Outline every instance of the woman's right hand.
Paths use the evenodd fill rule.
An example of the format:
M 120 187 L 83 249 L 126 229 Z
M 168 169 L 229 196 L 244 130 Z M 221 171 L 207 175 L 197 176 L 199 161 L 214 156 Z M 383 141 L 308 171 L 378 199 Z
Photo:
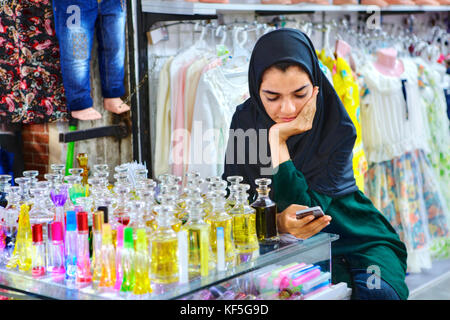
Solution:
M 289 233 L 300 239 L 307 239 L 313 236 L 318 233 L 329 224 L 331 220 L 331 216 L 325 215 L 322 217 L 314 220 L 314 216 L 310 215 L 302 219 L 296 219 L 296 211 L 307 209 L 309 207 L 295 204 L 292 204 L 283 211 L 277 215 L 277 221 L 278 231 L 281 233 Z

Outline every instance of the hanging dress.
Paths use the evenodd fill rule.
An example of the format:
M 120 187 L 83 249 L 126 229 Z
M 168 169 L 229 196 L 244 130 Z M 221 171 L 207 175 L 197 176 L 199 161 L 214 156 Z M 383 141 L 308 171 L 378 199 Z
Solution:
M 390 222 L 406 246 L 408 253 L 407 263 L 409 272 L 420 272 L 422 268 L 431 268 L 431 257 L 430 248 L 432 239 L 446 237 L 449 233 L 445 212 L 447 210 L 433 169 L 426 155 L 431 151 L 428 145 L 429 137 L 429 129 L 427 121 L 418 86 L 418 72 L 416 64 L 411 59 L 402 59 L 405 71 L 398 77 L 384 76 L 370 62 L 361 68 L 361 123 L 364 148 L 369 165 L 365 180 L 365 193 Z
M 332 75 L 333 86 L 341 100 L 355 127 L 357 136 L 353 150 L 353 169 L 356 182 L 359 189 L 364 193 L 364 175 L 367 170 L 367 161 L 364 153 L 361 130 L 360 117 L 360 108 L 359 87 L 357 81 L 353 75 L 352 70 L 346 60 L 341 57 L 335 59 L 331 57 L 325 57 L 324 54 L 320 54 L 324 63 L 330 71 Z

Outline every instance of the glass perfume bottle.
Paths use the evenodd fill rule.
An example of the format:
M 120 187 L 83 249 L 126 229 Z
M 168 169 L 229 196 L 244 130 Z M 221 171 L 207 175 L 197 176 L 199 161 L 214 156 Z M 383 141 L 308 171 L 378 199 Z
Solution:
M 99 286 L 102 291 L 112 292 L 114 290 L 114 286 L 116 282 L 116 266 L 115 249 L 113 245 L 112 238 L 111 226 L 108 224 L 104 224 L 102 230 L 102 241 L 101 256 L 96 259 L 101 258 L 101 274 Z
M 218 247 L 217 246 L 217 228 L 221 228 L 223 229 L 225 257 L 225 267 L 228 268 L 235 266 L 235 261 L 236 255 L 232 229 L 232 217 L 225 211 L 225 199 L 226 191 L 221 188 L 226 186 L 226 182 L 224 181 L 212 184 L 216 189 L 216 191 L 212 191 L 209 196 L 211 200 L 212 206 L 211 213 L 204 218 L 206 222 L 211 225 L 211 233 L 210 240 L 212 249 L 215 256 L 215 260 L 217 264 Z M 217 184 L 221 187 L 219 189 Z
M 87 212 L 80 211 L 76 213 L 77 221 L 77 227 L 78 231 L 77 238 L 77 264 L 76 283 L 79 285 L 90 283 L 92 281 L 92 277 L 90 261 L 89 252 L 89 232 L 88 223 Z
M 174 231 L 177 232 L 179 231 L 182 225 L 182 221 L 175 216 L 175 208 L 174 204 L 177 197 L 174 194 L 170 193 L 166 193 L 164 194 L 160 194 L 160 203 L 162 206 L 169 207 L 170 209 L 170 213 L 171 213 L 168 218 L 171 226 Z M 154 225 L 156 231 L 159 227 L 159 221 L 156 216 Z M 154 210 L 157 214 L 158 215 L 159 213 L 155 207 Z
M 147 297 L 150 292 L 152 291 L 149 273 L 149 254 L 147 242 L 147 238 L 146 233 L 144 229 L 139 229 L 136 231 L 137 235 L 136 247 L 134 257 L 135 257 L 134 264 L 134 273 L 135 279 L 133 289 L 133 294 L 135 298 L 140 299 Z
M 20 202 L 21 200 L 20 187 L 16 186 L 7 186 L 5 189 L 7 204 L 3 212 L 4 218 L 3 218 L 5 238 L 5 246 L 3 254 L 3 259 L 4 263 L 7 263 L 13 254 L 16 238 L 18 227 L 18 220 L 20 212 Z
M 162 205 L 155 207 L 156 212 L 158 213 L 156 218 L 158 226 L 157 230 L 151 235 L 150 240 L 151 272 L 152 281 L 157 284 L 166 284 L 173 283 L 178 281 L 178 239 L 176 233 L 172 228 L 171 222 L 171 218 L 174 214 L 173 207 Z
M 64 179 L 68 185 L 69 200 L 66 202 L 65 209 L 67 211 L 73 211 L 78 204 L 77 199 L 85 196 L 85 190 L 81 183 L 82 178 L 79 176 L 75 175 L 65 176 Z
M 276 203 L 271 200 L 269 196 L 270 188 L 268 187 L 271 183 L 271 179 L 267 178 L 261 178 L 254 181 L 258 185 L 257 189 L 258 195 L 257 199 L 250 205 L 256 210 L 256 229 L 258 237 L 259 242 L 265 244 L 270 244 L 278 242 L 279 240 L 276 221 L 277 221 L 277 208 Z
M 43 233 L 42 224 L 36 224 L 32 226 L 33 253 L 32 260 L 32 277 L 43 277 L 46 273 L 46 254 L 45 245 L 43 239 Z
M 114 187 L 115 193 L 117 197 L 118 201 L 116 207 L 113 212 L 113 216 L 115 220 L 119 223 L 124 224 L 122 225 L 127 226 L 130 221 L 129 211 L 127 207 L 127 203 L 130 190 L 128 186 L 123 184 L 119 184 Z
M 25 204 L 29 206 L 33 204 L 32 203 L 29 191 L 30 187 L 31 179 L 28 177 L 20 177 L 14 179 L 14 182 L 19 186 L 20 190 L 21 199 L 20 200 L 20 205 Z
M 243 177 L 241 176 L 229 176 L 228 178 L 227 176 L 227 181 L 230 182 L 230 188 L 229 186 L 230 193 L 227 199 L 225 207 L 227 211 L 231 210 L 234 207 L 236 199 L 236 189 L 233 188 L 233 186 L 238 185 L 243 181 Z
M 64 178 L 66 175 L 66 169 L 65 164 L 51 164 L 50 168 L 51 166 L 52 173 L 59 175 L 60 179 L 60 182 L 63 183 L 64 179 Z
M 29 272 L 31 268 L 32 264 L 33 245 L 32 244 L 32 231 L 30 222 L 29 209 L 28 205 L 22 204 L 20 207 L 20 212 L 18 220 L 18 228 L 17 232 L 16 241 L 13 253 L 6 266 L 6 268 L 11 269 L 16 269 L 17 266 L 20 271 L 25 272 Z
M 66 285 L 70 288 L 75 288 L 76 286 L 77 257 L 77 220 L 75 211 L 68 211 L 66 217 L 66 223 L 65 248 L 65 252 L 66 270 L 65 279 Z
M 188 246 L 188 268 L 189 280 L 200 276 L 207 276 L 216 268 L 213 257 L 212 250 L 210 244 L 210 238 L 211 226 L 203 220 L 203 210 L 202 206 L 203 200 L 199 194 L 199 197 L 186 200 L 186 208 L 189 212 L 189 219 L 180 229 L 186 231 Z
M 94 214 L 93 225 L 92 238 L 93 238 L 92 242 L 93 250 L 92 259 L 91 263 L 93 271 L 92 272 L 92 282 L 94 288 L 98 289 L 102 272 L 102 261 L 101 257 L 102 243 L 102 234 L 103 224 L 104 220 L 103 211 L 96 211 Z
M 205 180 L 206 184 L 206 188 L 205 192 L 202 196 L 204 199 L 203 207 L 205 215 L 205 217 L 209 215 L 211 213 L 212 209 L 212 200 L 210 196 L 210 195 L 214 193 L 215 189 L 216 188 L 212 185 L 219 183 L 220 184 L 223 182 L 221 178 L 217 176 L 213 176 L 211 177 L 207 177 Z
M 242 184 L 238 185 L 232 185 L 231 188 L 235 194 L 234 206 L 228 211 L 233 218 L 233 237 L 236 248 L 239 253 L 251 253 L 259 249 L 259 245 L 256 230 L 256 210 L 247 204 L 248 200 L 247 201 L 248 196 L 247 192 L 251 187 L 247 184 Z
M 157 204 L 155 198 L 155 194 L 156 182 L 151 179 L 147 179 L 139 182 L 139 186 L 137 190 L 137 194 L 140 200 L 144 202 L 145 205 L 143 211 L 143 219 L 145 224 L 145 228 L 148 236 L 151 232 L 156 229 L 155 223 L 155 219 L 154 208 Z
M 124 228 L 124 247 L 122 253 L 121 261 L 123 276 L 121 283 L 120 292 L 120 296 L 127 298 L 133 291 L 135 282 L 135 252 L 133 236 L 133 229 L 128 227 Z M 147 266 L 148 269 L 148 263 Z
M 55 221 L 50 224 L 51 232 L 51 239 L 49 247 L 49 263 L 48 267 L 49 271 L 53 276 L 64 275 L 65 273 L 65 258 L 64 247 L 63 234 L 62 223 L 59 221 Z
M 81 169 L 82 167 L 83 171 L 81 174 L 82 178 L 82 183 L 83 185 L 87 184 L 88 180 L 89 171 L 88 168 L 88 155 L 85 153 L 78 153 L 76 158 Z

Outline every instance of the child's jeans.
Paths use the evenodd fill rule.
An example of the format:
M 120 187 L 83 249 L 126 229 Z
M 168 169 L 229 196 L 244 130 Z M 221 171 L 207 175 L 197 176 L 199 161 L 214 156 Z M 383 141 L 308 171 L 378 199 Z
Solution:
M 53 0 L 53 6 L 56 34 L 59 41 L 62 77 L 69 111 L 82 110 L 93 106 L 93 101 L 90 92 L 90 60 L 95 31 L 98 41 L 98 47 L 99 67 L 101 79 L 102 94 L 104 98 L 116 98 L 125 95 L 124 79 L 125 38 L 126 0 Z

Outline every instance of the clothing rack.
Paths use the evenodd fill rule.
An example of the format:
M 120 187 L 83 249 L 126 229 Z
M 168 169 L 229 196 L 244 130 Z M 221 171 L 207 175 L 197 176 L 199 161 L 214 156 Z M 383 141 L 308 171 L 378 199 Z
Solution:
M 149 73 L 148 56 L 148 45 L 147 32 L 156 28 L 173 26 L 185 23 L 197 26 L 197 32 L 201 32 L 198 27 L 209 25 L 216 28 L 223 24 L 224 16 L 231 13 L 209 15 L 195 14 L 176 14 L 166 13 L 144 12 L 142 1 L 138 1 L 134 7 L 136 20 L 135 24 L 137 28 L 136 39 L 130 47 L 133 53 L 137 52 L 137 63 L 134 67 L 137 72 L 137 79 L 131 82 L 131 90 L 135 90 L 139 83 Z M 356 22 L 352 22 L 348 19 L 327 21 L 327 12 L 323 11 L 305 10 L 292 11 L 292 9 L 284 10 L 282 6 L 278 6 L 279 11 L 253 11 L 255 22 L 234 20 L 234 25 L 243 26 L 244 30 L 250 31 L 258 26 L 258 18 L 274 16 L 271 23 L 290 22 L 296 20 L 284 16 L 300 15 L 306 18 L 302 20 L 305 27 L 309 24 L 315 31 L 323 31 L 329 26 L 346 23 L 350 26 L 356 26 L 359 33 L 367 32 L 366 22 L 374 13 L 364 8 L 360 10 L 351 10 L 347 12 L 344 7 L 339 13 L 345 14 L 345 18 L 356 13 Z M 149 176 L 153 176 L 152 163 L 152 144 L 150 132 L 150 98 L 148 89 L 137 90 L 137 95 L 132 99 L 133 108 L 132 117 L 133 149 L 133 160 L 147 164 Z M 389 15 L 409 15 L 404 24 L 410 27 L 414 22 L 414 14 L 428 13 L 418 8 L 412 10 L 400 10 L 388 11 L 382 10 L 378 13 L 382 17 Z M 391 32 L 377 34 L 380 40 L 393 39 Z M 134 21 L 128 24 L 130 38 L 134 36 Z M 320 12 L 321 16 L 320 21 L 313 21 L 313 15 Z M 439 9 L 432 18 L 439 22 Z M 417 41 L 412 33 L 407 41 Z M 443 6 L 442 11 L 449 17 L 448 11 Z M 325 41 L 325 32 L 322 32 L 322 45 Z M 129 60 L 133 61 L 134 56 Z M 443 25 L 441 30 L 445 30 Z M 373 37 L 374 33 L 369 35 Z

